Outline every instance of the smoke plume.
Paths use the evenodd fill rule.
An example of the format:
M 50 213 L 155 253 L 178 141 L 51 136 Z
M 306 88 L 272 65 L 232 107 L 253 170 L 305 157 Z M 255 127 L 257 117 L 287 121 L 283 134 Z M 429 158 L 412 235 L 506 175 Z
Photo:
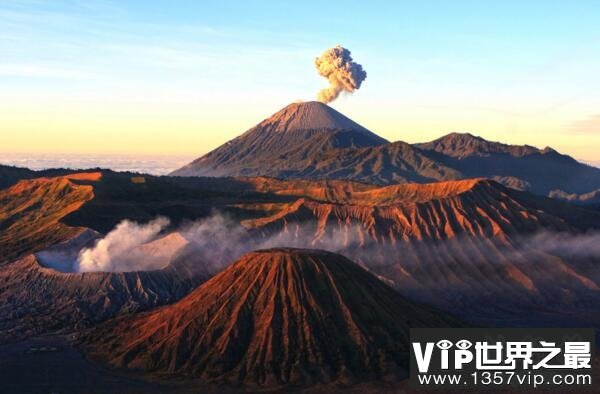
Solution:
M 96 271 L 113 272 L 145 271 L 163 268 L 172 262 L 173 258 L 193 259 L 209 266 L 211 271 L 216 272 L 244 254 L 253 250 L 278 247 L 319 248 L 340 252 L 349 247 L 358 245 L 359 240 L 343 232 L 335 231 L 331 234 L 325 234 L 315 241 L 313 225 L 300 225 L 293 231 L 277 232 L 273 234 L 259 234 L 250 232 L 237 221 L 225 214 L 216 211 L 207 217 L 183 224 L 168 234 L 161 234 L 170 224 L 168 219 L 160 217 L 144 224 L 123 220 L 103 238 L 97 241 L 93 247 L 85 248 L 72 257 L 75 261 L 71 264 L 59 264 L 72 267 L 73 272 L 92 272 Z M 40 257 L 49 265 L 58 266 L 53 260 L 69 258 L 58 251 L 59 257 L 41 253 Z M 167 242 L 160 242 L 173 234 L 181 236 Z M 187 254 L 180 254 L 184 245 Z M 179 239 L 185 239 L 186 245 L 180 243 Z M 152 243 L 155 247 L 147 247 Z
M 139 269 L 161 268 L 155 266 L 161 262 L 152 257 L 139 252 L 135 253 L 137 248 L 145 243 L 155 239 L 159 233 L 169 225 L 169 221 L 167 218 L 159 217 L 145 224 L 139 224 L 128 220 L 124 220 L 117 225 L 114 229 L 96 243 L 94 247 L 82 249 L 78 257 L 76 271 L 82 272 L 97 271 L 131 271 Z
M 366 78 L 367 74 L 363 69 L 361 65 L 353 61 L 349 50 L 338 45 L 338 46 L 328 49 L 319 57 L 315 59 L 315 64 L 319 74 L 328 79 L 330 86 L 322 90 L 318 94 L 318 100 L 324 103 L 328 103 L 336 99 L 342 91 L 351 93 L 360 88 L 361 84 Z
M 277 247 L 289 247 L 323 249 L 343 254 L 351 259 L 368 267 L 373 272 L 386 273 L 388 265 L 401 264 L 408 274 L 417 272 L 430 264 L 438 268 L 461 261 L 468 262 L 459 269 L 466 269 L 474 265 L 502 267 L 512 262 L 552 261 L 548 256 L 557 256 L 572 262 L 600 259 L 600 232 L 591 232 L 583 234 L 560 233 L 545 231 L 529 235 L 515 236 L 509 244 L 490 238 L 459 235 L 455 238 L 425 241 L 409 240 L 397 242 L 375 238 L 363 232 L 360 225 L 345 227 L 332 226 L 321 232 L 315 222 L 291 223 L 281 228 L 260 229 L 248 229 L 242 226 L 239 221 L 224 214 L 216 211 L 207 217 L 181 225 L 166 235 L 161 234 L 170 223 L 166 218 L 158 218 L 145 224 L 140 224 L 126 220 L 120 223 L 93 247 L 84 249 L 80 252 L 73 266 L 75 272 L 96 271 L 110 271 L 117 272 L 158 269 L 170 264 L 175 256 L 189 262 L 196 261 L 200 264 L 209 265 L 210 271 L 217 272 L 242 255 L 253 250 Z M 159 241 L 176 234 L 176 243 Z M 186 246 L 186 254 L 180 254 L 182 246 Z M 156 246 L 147 247 L 150 242 Z

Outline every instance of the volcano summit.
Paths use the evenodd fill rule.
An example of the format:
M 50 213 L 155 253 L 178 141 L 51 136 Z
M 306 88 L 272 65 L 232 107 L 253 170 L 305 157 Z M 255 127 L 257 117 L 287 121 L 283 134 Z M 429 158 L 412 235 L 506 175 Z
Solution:
M 282 176 L 305 171 L 312 159 L 336 148 L 358 148 L 385 145 L 388 141 L 378 136 L 327 105 L 316 101 L 290 104 L 243 134 L 171 174 L 179 176 L 252 176 L 259 175 Z

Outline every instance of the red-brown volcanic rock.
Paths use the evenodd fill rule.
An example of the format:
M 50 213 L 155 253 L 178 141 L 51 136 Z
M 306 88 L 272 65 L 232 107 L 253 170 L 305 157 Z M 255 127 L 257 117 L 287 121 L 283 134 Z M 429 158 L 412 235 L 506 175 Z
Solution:
M 313 198 L 300 198 L 286 205 L 281 205 L 275 214 L 245 221 L 244 225 L 249 228 L 273 233 L 281 231 L 296 232 L 298 225 L 312 233 L 315 239 L 338 232 L 347 233 L 349 239 L 357 239 L 361 245 L 369 240 L 382 244 L 395 244 L 401 241 L 433 241 L 465 236 L 496 237 L 504 240 L 511 234 L 534 232 L 538 230 L 566 231 L 587 228 L 593 221 L 600 227 L 600 216 L 576 207 L 553 204 L 543 199 L 522 199 L 528 195 L 508 189 L 493 181 L 481 179 L 441 182 L 429 184 L 406 184 L 367 188 L 360 190 L 347 190 L 345 194 L 336 193 L 333 198 L 326 198 L 320 201 Z M 332 189 L 325 187 L 324 192 L 318 193 L 313 189 L 299 195 L 330 195 Z M 548 203 L 544 210 L 540 209 L 544 203 Z
M 555 234 L 575 238 L 600 229 L 600 214 L 591 210 L 509 189 L 495 182 L 483 179 L 441 182 L 432 184 L 404 184 L 383 187 L 344 181 L 279 180 L 266 178 L 187 178 L 146 176 L 143 184 L 131 182 L 131 175 L 104 171 L 99 180 L 59 178 L 26 181 L 1 192 L 0 246 L 3 257 L 48 249 L 49 245 L 70 239 L 88 228 L 105 234 L 124 218 L 144 223 L 160 215 L 169 217 L 172 222 L 209 216 L 216 210 L 228 216 L 234 224 L 243 223 L 247 230 L 235 230 L 230 245 L 212 244 L 208 247 L 188 249 L 178 260 L 177 271 L 182 277 L 197 272 L 193 262 L 200 260 L 208 267 L 217 267 L 234 259 L 215 262 L 211 256 L 239 256 L 249 250 L 278 246 L 319 248 L 337 251 L 351 258 L 391 284 L 406 296 L 444 309 L 476 324 L 527 325 L 560 325 L 571 324 L 600 326 L 600 271 L 597 254 L 588 256 L 554 249 L 548 241 Z M 7 284 L 0 305 L 6 311 L 33 308 L 52 311 L 47 315 L 70 316 L 62 301 L 52 302 L 52 293 L 35 290 L 45 288 L 46 277 L 20 273 L 14 262 L 0 268 Z M 122 287 L 113 287 L 111 297 L 117 297 Z M 93 298 L 79 298 L 80 305 L 85 305 Z M 71 276 L 70 281 L 81 281 L 80 276 Z M 222 252 L 230 246 L 230 254 Z
M 36 251 L 78 235 L 84 229 L 65 226 L 60 220 L 72 212 L 76 211 L 86 202 L 94 198 L 93 186 L 74 183 L 73 180 L 96 182 L 101 179 L 101 173 L 83 173 L 51 178 L 41 178 L 21 181 L 6 190 L 0 190 L 0 251 L 0 263 L 26 253 Z
M 273 249 L 249 253 L 176 304 L 145 313 L 121 318 L 105 323 L 84 338 L 83 347 L 92 358 L 100 359 L 115 367 L 200 378 L 209 381 L 226 381 L 236 384 L 280 385 L 289 383 L 302 385 L 322 382 L 367 380 L 402 376 L 407 366 L 409 327 L 441 327 L 458 324 L 452 319 L 408 301 L 362 268 L 340 255 L 322 251 L 293 249 Z
M 19 340 L 27 337 L 52 331 L 86 326 L 119 314 L 132 312 L 176 301 L 214 274 L 215 262 L 207 260 L 197 253 L 192 254 L 178 241 L 178 251 L 168 250 L 171 246 L 163 240 L 173 240 L 174 234 L 137 248 L 141 250 L 163 246 L 162 254 L 169 256 L 167 267 L 136 272 L 102 272 L 80 273 L 70 272 L 79 247 L 89 246 L 100 234 L 82 226 L 70 226 L 63 222 L 68 215 L 81 211 L 84 206 L 97 198 L 96 189 L 105 180 L 101 172 L 91 172 L 56 177 L 24 180 L 0 192 L 0 342 Z M 135 212 L 135 205 L 122 202 L 127 213 Z M 92 223 L 103 215 L 91 214 L 88 222 Z M 121 175 L 124 184 L 132 184 L 129 176 Z M 112 194 L 121 189 L 109 183 Z M 52 251 L 54 263 L 45 260 Z M 65 272 L 55 271 L 51 266 L 62 267 Z M 128 217 L 119 216 L 116 222 Z
M 592 211 L 509 189 L 493 181 L 478 179 L 421 185 L 408 184 L 357 190 L 351 190 L 320 201 L 305 197 L 280 206 L 267 216 L 244 221 L 244 225 L 271 245 L 314 247 L 338 251 L 367 267 L 372 272 L 391 281 L 398 290 L 414 299 L 434 305 L 477 324 L 528 325 L 600 324 L 593 304 L 600 302 L 600 267 L 597 255 L 583 255 L 566 251 L 588 232 L 600 228 L 600 216 Z M 562 234 L 567 241 L 550 241 L 555 234 Z M 322 196 L 331 195 L 323 191 Z

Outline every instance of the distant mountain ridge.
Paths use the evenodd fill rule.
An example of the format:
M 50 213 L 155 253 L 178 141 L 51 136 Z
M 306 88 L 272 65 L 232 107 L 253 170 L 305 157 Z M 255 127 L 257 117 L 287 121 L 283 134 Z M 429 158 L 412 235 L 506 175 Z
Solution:
M 318 102 L 292 103 L 238 137 L 170 174 L 176 176 L 266 176 L 288 179 L 344 179 L 383 185 L 410 182 L 426 183 L 436 181 L 483 177 L 494 179 L 510 187 L 548 196 L 552 191 L 581 194 L 600 189 L 600 169 L 579 162 L 548 147 L 541 149 L 526 145 L 511 145 L 486 140 L 468 133 L 452 133 L 430 142 L 410 144 L 401 141 L 390 143 L 326 105 Z
M 424 152 L 432 159 L 460 172 L 464 178 L 477 177 L 483 177 L 492 178 L 504 183 L 510 187 L 515 187 L 543 195 L 549 195 L 553 191 L 561 191 L 570 193 L 583 194 L 600 188 L 600 169 L 579 162 L 570 156 L 561 154 L 550 147 L 539 149 L 528 145 L 518 146 L 489 141 L 469 134 L 452 133 L 428 143 L 414 144 L 413 146 Z
M 510 145 L 498 142 L 489 141 L 469 133 L 458 133 L 454 132 L 427 143 L 418 143 L 413 146 L 425 150 L 438 152 L 448 156 L 461 159 L 471 156 L 487 156 L 500 153 L 507 154 L 514 157 L 521 157 L 542 152 L 554 152 L 549 146 L 543 150 L 527 145 Z

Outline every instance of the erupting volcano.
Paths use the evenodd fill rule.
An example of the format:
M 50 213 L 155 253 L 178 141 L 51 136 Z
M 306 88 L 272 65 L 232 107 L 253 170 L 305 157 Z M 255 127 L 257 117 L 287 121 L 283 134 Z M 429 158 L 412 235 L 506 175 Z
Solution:
M 383 185 L 412 182 L 422 183 L 483 177 L 496 180 L 506 186 L 547 196 L 569 195 L 572 201 L 588 202 L 587 194 L 600 190 L 600 169 L 583 164 L 548 147 L 541 149 L 526 145 L 511 145 L 486 140 L 468 133 L 452 133 L 430 142 L 411 144 L 402 141 L 390 142 L 361 126 L 322 102 L 304 102 L 291 104 L 236 138 L 172 173 L 177 176 L 266 176 L 287 179 L 331 179 L 350 180 Z

